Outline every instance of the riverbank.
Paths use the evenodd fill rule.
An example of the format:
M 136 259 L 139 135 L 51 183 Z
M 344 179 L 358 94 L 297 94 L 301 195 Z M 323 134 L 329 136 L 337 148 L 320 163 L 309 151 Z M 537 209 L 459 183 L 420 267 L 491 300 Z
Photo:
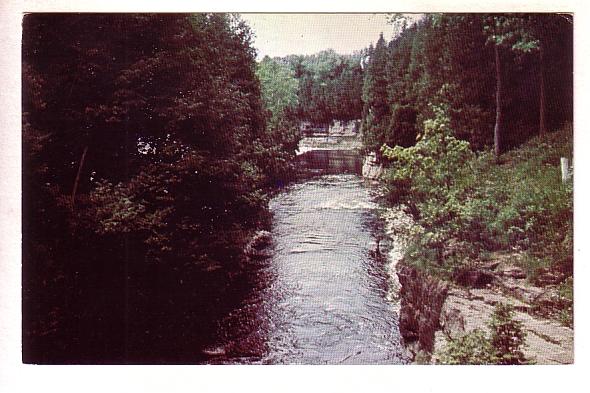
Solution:
M 571 183 L 561 183 L 558 157 L 571 155 L 571 129 L 566 128 L 541 138 L 537 138 L 501 157 L 499 165 L 485 156 L 474 157 L 465 172 L 469 181 L 454 178 L 448 193 L 466 201 L 453 201 L 454 205 L 444 205 L 445 195 L 433 195 L 423 203 L 416 203 L 413 207 L 434 209 L 427 214 L 439 214 L 437 209 L 450 208 L 450 219 L 433 224 L 423 213 L 400 222 L 399 213 L 384 213 L 388 235 L 394 243 L 395 256 L 390 259 L 396 276 L 391 286 L 399 288 L 400 331 L 416 363 L 441 363 L 449 345 L 479 330 L 487 333 L 496 305 L 508 304 L 513 306 L 513 320 L 519 322 L 525 338 L 522 350 L 527 360 L 538 364 L 568 364 L 573 362 L 573 276 L 571 242 Z M 386 211 L 401 211 L 400 207 Z
M 391 281 L 388 299 L 396 304 L 396 311 L 399 315 L 401 333 L 408 351 L 416 364 L 438 364 L 449 343 L 476 330 L 486 330 L 496 305 L 509 304 L 514 306 L 514 318 L 522 323 L 526 334 L 524 352 L 525 356 L 537 364 L 573 364 L 573 329 L 559 320 L 559 313 L 551 313 L 562 305 L 564 301 L 559 285 L 536 286 L 527 282 L 525 273 L 511 262 L 519 255 L 497 253 L 491 260 L 481 264 L 480 268 L 475 270 L 470 283 L 464 286 L 442 280 L 417 269 L 404 261 L 404 254 L 409 243 L 409 235 L 418 230 L 409 215 L 400 208 L 389 208 L 381 215 L 385 222 L 385 233 L 393 245 L 389 255 L 388 271 Z

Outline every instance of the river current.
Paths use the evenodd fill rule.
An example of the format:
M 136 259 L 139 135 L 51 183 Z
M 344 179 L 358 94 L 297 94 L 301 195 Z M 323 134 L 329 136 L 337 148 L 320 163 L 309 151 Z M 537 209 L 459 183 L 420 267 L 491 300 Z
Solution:
M 213 351 L 208 363 L 235 364 L 402 364 L 407 362 L 401 342 L 395 305 L 386 299 L 389 281 L 386 266 L 387 245 L 381 244 L 380 252 L 376 252 L 377 240 L 381 235 L 376 200 L 378 193 L 376 187 L 360 177 L 361 161 L 356 153 L 344 151 L 311 151 L 299 157 L 299 164 L 315 175 L 290 185 L 272 199 L 270 206 L 273 216 L 271 232 L 270 258 L 254 262 L 251 267 L 252 288 L 239 306 L 220 322 L 220 346 Z

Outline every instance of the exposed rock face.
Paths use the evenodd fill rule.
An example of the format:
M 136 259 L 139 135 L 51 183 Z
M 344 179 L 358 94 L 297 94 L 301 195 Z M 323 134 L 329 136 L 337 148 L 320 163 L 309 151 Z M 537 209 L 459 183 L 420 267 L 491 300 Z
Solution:
M 538 308 L 550 310 L 552 305 L 558 301 L 555 287 L 537 287 L 526 282 L 518 268 L 497 261 L 468 271 L 464 275 L 465 287 L 444 283 L 402 262 L 397 265 L 397 274 L 400 285 L 400 331 L 410 350 L 414 353 L 416 362 L 422 361 L 436 363 L 448 342 L 454 340 L 475 329 L 486 331 L 496 305 L 500 303 L 513 305 L 516 319 L 522 322 L 526 337 L 524 352 L 526 357 L 539 364 L 573 364 L 573 329 L 563 325 L 553 318 L 538 314 Z
M 515 318 L 523 323 L 523 327 L 526 334 L 526 345 L 523 351 L 526 357 L 533 360 L 538 364 L 569 364 L 573 362 L 573 330 L 556 321 L 533 315 L 531 305 L 523 301 L 490 288 L 484 289 L 472 289 L 450 288 L 441 311 L 441 325 L 442 329 L 435 334 L 435 342 L 432 361 L 436 362 L 449 340 L 455 339 L 466 333 L 475 329 L 487 330 L 487 325 L 493 313 L 495 305 L 499 303 L 509 303 L 513 305 L 515 310 Z
M 383 174 L 384 170 L 382 165 L 377 162 L 376 153 L 373 152 L 368 154 L 364 159 L 362 169 L 362 173 L 363 177 L 374 180 L 380 179 Z
M 357 135 L 360 127 L 361 119 L 357 120 L 345 121 L 341 121 L 335 120 L 330 126 L 327 132 L 331 135 L 350 136 Z
M 440 320 L 441 310 L 446 298 L 448 289 L 446 284 L 421 272 L 414 268 L 402 263 L 398 265 L 398 277 L 401 285 L 400 296 L 400 331 L 403 337 L 406 342 L 417 342 L 417 350 L 429 353 L 433 351 L 434 345 L 435 332 L 440 328 Z
M 435 343 L 432 361 L 436 362 L 449 340 L 453 340 L 475 329 L 486 331 L 495 306 L 500 303 L 510 304 L 514 307 L 516 319 L 522 322 L 526 334 L 524 355 L 538 364 L 568 364 L 573 362 L 573 329 L 562 325 L 550 315 L 554 308 L 565 300 L 559 298 L 557 286 L 538 287 L 527 282 L 525 272 L 510 261 L 517 256 L 509 254 L 496 254 L 492 262 L 487 262 L 472 271 L 494 276 L 491 284 L 478 287 L 467 282 L 465 287 L 450 287 L 441 311 L 441 330 L 435 333 Z M 546 311 L 547 315 L 543 314 L 540 310 Z
M 317 136 L 354 136 L 358 134 L 360 126 L 361 120 L 357 119 L 358 120 L 343 121 L 335 120 L 328 124 L 315 124 L 308 121 L 304 121 L 300 123 L 300 130 L 303 135 L 308 136 L 316 135 Z

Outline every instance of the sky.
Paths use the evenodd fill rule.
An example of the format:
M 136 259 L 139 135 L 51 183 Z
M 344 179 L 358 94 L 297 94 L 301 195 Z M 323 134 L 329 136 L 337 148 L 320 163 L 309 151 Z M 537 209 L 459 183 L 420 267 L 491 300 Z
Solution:
M 340 54 L 349 54 L 369 46 L 371 43 L 375 44 L 382 31 L 386 40 L 390 40 L 394 33 L 394 27 L 387 23 L 387 14 L 242 14 L 242 18 L 247 22 L 255 34 L 253 46 L 258 50 L 258 59 L 262 59 L 266 55 L 272 57 L 293 54 L 312 54 L 327 49 L 333 49 Z

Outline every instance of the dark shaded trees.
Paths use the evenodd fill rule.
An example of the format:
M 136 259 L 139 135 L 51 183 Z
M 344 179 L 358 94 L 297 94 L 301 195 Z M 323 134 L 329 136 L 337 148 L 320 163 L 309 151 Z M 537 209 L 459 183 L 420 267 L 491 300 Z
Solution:
M 362 53 L 350 55 L 340 55 L 332 50 L 325 50 L 313 55 L 295 55 L 274 59 L 278 62 L 287 65 L 298 82 L 296 114 L 299 120 L 312 122 L 318 125 L 327 125 L 336 120 L 348 121 L 361 118 L 362 104 L 361 100 L 364 72 L 361 66 Z
M 458 138 L 469 141 L 476 151 L 494 145 L 497 153 L 523 142 L 531 136 L 555 127 L 572 118 L 572 24 L 568 16 L 552 14 L 429 14 L 417 21 L 404 24 L 405 28 L 386 45 L 386 50 L 372 48 L 365 76 L 364 95 L 363 130 L 366 149 L 377 150 L 384 142 L 391 146 L 408 144 L 397 139 L 400 128 L 408 129 L 407 118 L 398 116 L 399 108 L 412 109 L 416 112 L 415 126 L 418 139 L 424 132 L 424 121 L 433 117 L 432 105 L 447 107 L 451 127 Z M 382 60 L 383 56 L 386 60 L 386 78 L 383 82 Z M 385 98 L 381 91 L 384 84 L 387 91 Z
M 23 19 L 23 359 L 36 362 L 182 362 L 198 360 L 200 348 L 213 338 L 215 317 L 224 313 L 223 294 L 236 290 L 233 281 L 239 269 L 242 248 L 252 230 L 265 224 L 265 188 L 289 168 L 285 155 L 294 153 L 293 141 L 283 134 L 271 134 L 264 109 L 248 27 L 235 16 L 223 14 L 174 15 L 31 14 Z
M 369 59 L 365 76 L 363 88 L 363 121 L 362 125 L 364 142 L 365 146 L 371 148 L 375 148 L 383 143 L 388 125 L 390 111 L 388 97 L 387 84 L 387 49 L 385 41 L 382 34 L 381 34 L 374 48 L 370 48 L 368 53 Z

